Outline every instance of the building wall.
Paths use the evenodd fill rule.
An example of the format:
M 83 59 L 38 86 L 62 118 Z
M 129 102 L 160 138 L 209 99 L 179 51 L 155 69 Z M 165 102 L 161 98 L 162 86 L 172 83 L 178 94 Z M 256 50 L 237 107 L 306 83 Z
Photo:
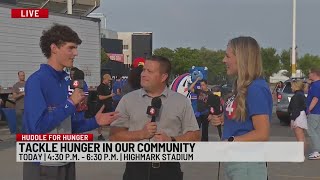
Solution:
M 152 54 L 152 33 L 150 32 L 118 32 L 118 39 L 124 40 L 123 41 L 123 47 L 124 60 L 124 64 L 126 64 L 129 66 L 131 65 L 133 60 L 138 57 L 144 57 L 151 56 Z
M 17 72 L 23 70 L 26 75 L 26 79 L 34 72 L 38 70 L 41 63 L 46 63 L 46 59 L 42 53 L 39 44 L 39 38 L 42 34 L 42 31 L 50 28 L 55 23 L 67 25 L 76 31 L 82 40 L 82 44 L 78 48 L 79 57 L 77 55 L 74 65 L 84 71 L 88 85 L 89 86 L 98 86 L 100 83 L 100 69 L 101 43 L 99 35 L 100 22 L 90 18 L 82 18 L 56 13 L 51 13 L 49 18 L 43 19 L 12 19 L 9 15 L 12 7 L 2 6 L 1 4 L 0 11 L 1 24 L 0 39 L 0 84 L 3 88 L 12 87 L 17 81 Z
M 123 44 L 122 40 L 116 39 L 101 38 L 101 44 L 102 48 L 107 52 L 105 53 L 123 54 Z
M 123 46 L 124 48 L 123 47 L 124 60 L 124 64 L 130 66 L 132 63 L 132 32 L 118 32 L 118 39 L 124 40 L 123 41 Z
M 134 59 L 140 57 L 145 57 L 143 58 L 150 57 L 152 54 L 152 33 L 133 33 L 132 38 L 132 58 Z

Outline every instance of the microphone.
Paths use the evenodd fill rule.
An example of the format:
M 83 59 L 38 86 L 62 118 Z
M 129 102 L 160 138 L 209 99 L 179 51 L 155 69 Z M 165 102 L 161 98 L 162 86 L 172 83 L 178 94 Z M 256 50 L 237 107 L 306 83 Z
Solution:
M 220 97 L 216 95 L 210 95 L 208 98 L 209 114 L 212 115 L 219 115 L 223 113 L 223 105 L 221 103 Z M 222 134 L 222 125 L 220 124 L 216 126 L 218 130 L 218 133 L 221 140 Z
M 159 115 L 159 111 L 161 107 L 162 103 L 161 98 L 159 97 L 154 97 L 151 102 L 151 106 L 148 106 L 147 110 L 147 114 L 152 116 L 151 122 L 155 122 L 156 117 Z
M 78 69 L 74 71 L 74 73 L 72 81 L 70 83 L 69 95 L 73 95 L 71 94 L 73 93 L 75 88 L 78 88 L 84 90 L 84 84 L 85 86 L 84 77 L 84 72 L 81 70 Z M 87 99 L 85 99 L 79 103 L 76 108 L 76 111 L 79 112 L 88 110 L 87 101 Z M 87 97 L 89 93 L 88 92 L 84 92 Z
M 208 97 L 209 113 L 209 114 L 214 115 L 221 115 L 219 114 L 223 113 L 223 105 L 221 104 L 220 97 L 216 95 L 211 95 Z
M 74 73 L 73 77 L 74 77 L 72 81 L 70 83 L 70 88 L 73 89 L 78 88 L 83 89 L 84 87 L 84 72 L 80 70 L 76 70 Z

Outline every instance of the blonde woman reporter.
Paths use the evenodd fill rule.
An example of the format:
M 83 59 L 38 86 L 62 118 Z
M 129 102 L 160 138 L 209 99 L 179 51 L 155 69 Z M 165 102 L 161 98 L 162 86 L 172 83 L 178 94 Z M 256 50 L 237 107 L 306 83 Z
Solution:
M 237 77 L 234 87 L 233 95 L 226 100 L 224 115 L 218 115 L 210 117 L 212 124 L 221 124 L 224 120 L 224 126 L 222 140 L 227 141 L 268 141 L 269 139 L 270 121 L 272 113 L 272 96 L 267 83 L 263 77 L 263 72 L 260 48 L 256 40 L 251 37 L 237 37 L 229 41 L 223 61 L 226 66 L 228 75 Z M 267 170 L 266 163 L 260 162 L 229 162 L 224 164 L 226 179 L 235 180 L 267 180 Z

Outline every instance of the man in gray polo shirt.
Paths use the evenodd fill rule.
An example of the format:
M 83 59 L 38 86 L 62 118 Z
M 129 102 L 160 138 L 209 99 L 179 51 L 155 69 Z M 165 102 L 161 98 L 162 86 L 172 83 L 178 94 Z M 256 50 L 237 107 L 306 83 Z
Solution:
M 22 132 L 22 128 L 23 126 L 22 124 L 24 108 L 24 101 L 25 91 L 24 93 L 25 85 L 25 74 L 23 71 L 19 71 L 18 74 L 19 80 L 13 87 L 13 97 L 15 100 L 16 121 L 16 132 L 17 134 Z
M 167 58 L 159 56 L 153 56 L 146 60 L 141 77 L 141 83 L 142 89 L 137 90 L 125 95 L 120 101 L 116 109 L 120 114 L 120 118 L 111 124 L 110 139 L 112 141 L 196 141 L 200 140 L 199 128 L 189 100 L 184 96 L 167 88 L 167 84 L 171 69 L 171 63 Z M 183 174 L 181 171 L 179 163 L 127 163 L 125 172 L 123 178 L 125 180 L 146 180 L 150 179 L 154 180 L 163 179 L 169 180 L 173 179 L 178 180 L 183 179 Z M 146 113 L 147 109 L 151 104 L 151 100 L 155 97 L 160 97 L 162 102 L 158 117 L 157 117 L 155 122 L 151 122 L 151 117 Z

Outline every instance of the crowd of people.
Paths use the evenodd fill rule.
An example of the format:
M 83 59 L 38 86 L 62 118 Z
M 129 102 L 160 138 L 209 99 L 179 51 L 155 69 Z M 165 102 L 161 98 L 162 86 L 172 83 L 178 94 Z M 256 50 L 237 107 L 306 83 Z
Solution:
M 145 59 L 140 59 L 133 63 L 127 82 L 123 83 L 119 75 L 114 81 L 109 74 L 104 74 L 97 90 L 98 101 L 95 115 L 90 118 L 85 118 L 84 113 L 88 109 L 87 104 L 88 87 L 82 70 L 73 67 L 74 58 L 78 55 L 77 48 L 82 42 L 77 33 L 67 26 L 56 24 L 48 30 L 44 31 L 40 39 L 40 47 L 47 60 L 47 64 L 41 64 L 39 69 L 31 75 L 25 83 L 25 72 L 18 71 L 19 82 L 14 85 L 13 96 L 16 102 L 17 124 L 17 133 L 21 132 L 29 134 L 64 133 L 80 133 L 98 128 L 99 140 L 105 140 L 101 131 L 102 126 L 111 125 L 109 141 L 163 141 L 167 142 L 192 141 L 208 141 L 208 127 L 210 123 L 218 129 L 221 140 L 232 142 L 268 141 L 270 136 L 270 123 L 272 116 L 273 101 L 269 87 L 263 75 L 263 71 L 260 47 L 257 41 L 251 37 L 235 37 L 228 42 L 223 62 L 226 66 L 227 74 L 236 78 L 231 96 L 224 101 L 220 98 L 219 89 L 210 90 L 206 81 L 199 78 L 188 88 L 197 95 L 197 109 L 192 109 L 190 101 L 183 95 L 168 89 L 168 83 L 171 71 L 171 63 L 168 58 L 160 56 L 152 56 Z M 306 142 L 303 130 L 307 130 L 312 142 L 313 152 L 309 155 L 309 159 L 320 159 L 320 103 L 318 99 L 320 95 L 320 69 L 312 68 L 309 74 L 310 83 L 307 99 L 304 95 L 304 83 L 297 81 L 292 82 L 292 89 L 294 93 L 289 106 L 289 110 L 293 128 L 298 141 Z M 184 179 L 179 163 L 156 162 L 148 163 L 131 163 L 126 164 L 123 177 L 124 180 L 156 180 L 160 179 L 177 180 Z M 41 180 L 45 177 L 66 180 L 75 180 L 75 163 L 51 162 L 53 163 L 24 163 L 23 172 L 23 179 Z M 267 180 L 267 163 L 257 162 L 230 162 L 224 163 L 226 179 L 236 180 Z M 159 115 L 153 118 L 146 111 L 155 97 L 160 100 Z M 64 68 L 71 68 L 70 75 L 65 72 Z M 200 81 L 200 90 L 194 87 Z

